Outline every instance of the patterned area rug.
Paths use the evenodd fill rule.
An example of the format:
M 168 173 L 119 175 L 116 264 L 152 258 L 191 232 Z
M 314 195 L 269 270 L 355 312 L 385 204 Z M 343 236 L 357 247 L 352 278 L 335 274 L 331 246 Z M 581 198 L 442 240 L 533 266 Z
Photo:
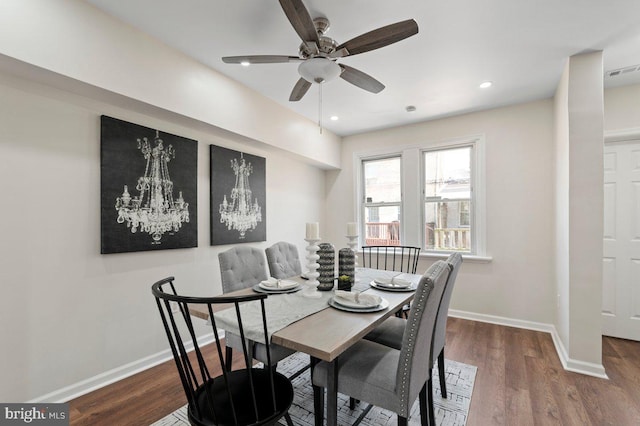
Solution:
M 436 424 L 442 426 L 465 426 L 467 418 L 476 374 L 477 367 L 449 360 L 445 360 L 446 379 L 448 395 L 446 399 L 441 397 L 437 368 L 433 369 L 434 400 Z M 295 393 L 294 400 L 289 412 L 295 425 L 308 426 L 314 426 L 313 397 L 309 369 L 292 381 Z M 359 416 L 368 404 L 359 402 L 354 410 L 349 410 L 349 397 L 338 394 L 338 425 L 351 425 Z M 397 426 L 397 418 L 395 414 L 377 407 L 373 407 L 360 424 L 367 426 Z M 308 355 L 298 353 L 278 363 L 278 371 L 289 377 L 309 362 Z M 186 405 L 178 410 L 153 424 L 152 426 L 185 426 L 189 425 L 186 413 Z M 420 426 L 419 404 L 417 400 L 411 411 L 409 426 Z M 286 425 L 283 419 L 280 424 Z

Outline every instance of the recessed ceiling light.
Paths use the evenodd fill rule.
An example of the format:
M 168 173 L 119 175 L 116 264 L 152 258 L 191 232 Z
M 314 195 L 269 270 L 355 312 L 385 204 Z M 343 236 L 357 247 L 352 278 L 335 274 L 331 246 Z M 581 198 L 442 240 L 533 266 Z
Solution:
M 405 108 L 405 110 L 408 112 L 414 112 L 416 111 L 416 107 L 412 105 L 410 105 Z
M 481 83 L 479 87 L 485 89 L 483 88 L 488 88 L 492 86 L 493 83 L 490 81 L 486 81 L 482 83 Z
M 331 116 L 330 119 L 330 120 L 335 121 L 336 121 L 340 118 L 339 117 L 334 115 L 335 116 Z
M 251 64 L 250 63 L 249 61 L 243 61 L 239 63 L 241 64 L 240 65 L 247 67 Z

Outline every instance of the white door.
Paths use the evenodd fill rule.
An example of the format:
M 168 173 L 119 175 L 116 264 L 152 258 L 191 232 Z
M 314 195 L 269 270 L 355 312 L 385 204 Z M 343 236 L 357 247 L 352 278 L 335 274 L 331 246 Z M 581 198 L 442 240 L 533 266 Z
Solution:
M 640 341 L 640 139 L 626 142 L 609 143 L 605 145 L 604 156 L 604 235 L 603 258 L 603 334 L 605 335 Z

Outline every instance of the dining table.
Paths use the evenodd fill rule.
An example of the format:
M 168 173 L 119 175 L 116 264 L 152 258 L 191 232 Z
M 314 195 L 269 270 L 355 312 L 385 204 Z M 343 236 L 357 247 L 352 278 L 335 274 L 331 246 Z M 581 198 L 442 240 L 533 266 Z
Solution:
M 269 297 L 264 301 L 267 315 L 267 328 L 271 343 L 310 355 L 312 368 L 317 362 L 324 361 L 328 363 L 328 376 L 326 398 L 326 418 L 328 426 L 337 426 L 337 412 L 338 364 L 340 355 L 389 317 L 393 315 L 412 300 L 416 287 L 421 279 L 421 275 L 366 268 L 356 268 L 355 281 L 351 291 L 380 297 L 385 308 L 370 311 L 358 309 L 350 309 L 333 302 L 336 290 L 320 291 L 304 277 L 287 278 L 301 283 L 294 291 L 279 293 L 269 292 Z M 248 302 L 243 313 L 243 326 L 246 338 L 257 341 L 264 340 L 262 325 L 257 305 L 253 307 L 256 311 L 254 324 L 251 320 L 251 302 Z M 216 322 L 220 328 L 239 334 L 234 309 L 223 309 L 214 313 Z M 375 283 L 391 280 L 409 282 L 409 288 L 385 288 Z M 256 282 L 255 286 L 224 294 L 228 296 L 250 294 L 256 291 L 263 291 Z M 190 309 L 190 315 L 210 321 L 208 312 L 194 305 Z M 321 400 L 316 400 L 315 410 L 319 410 Z M 316 423 L 323 417 L 316 415 Z

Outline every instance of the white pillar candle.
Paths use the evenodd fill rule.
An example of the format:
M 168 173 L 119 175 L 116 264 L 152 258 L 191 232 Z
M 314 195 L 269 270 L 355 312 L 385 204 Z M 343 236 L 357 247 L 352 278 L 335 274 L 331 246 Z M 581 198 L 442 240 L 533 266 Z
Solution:
M 356 222 L 348 222 L 347 225 L 347 236 L 354 236 L 358 235 L 357 224 Z
M 319 239 L 319 224 L 318 222 L 315 222 L 311 223 L 306 223 L 306 239 Z

